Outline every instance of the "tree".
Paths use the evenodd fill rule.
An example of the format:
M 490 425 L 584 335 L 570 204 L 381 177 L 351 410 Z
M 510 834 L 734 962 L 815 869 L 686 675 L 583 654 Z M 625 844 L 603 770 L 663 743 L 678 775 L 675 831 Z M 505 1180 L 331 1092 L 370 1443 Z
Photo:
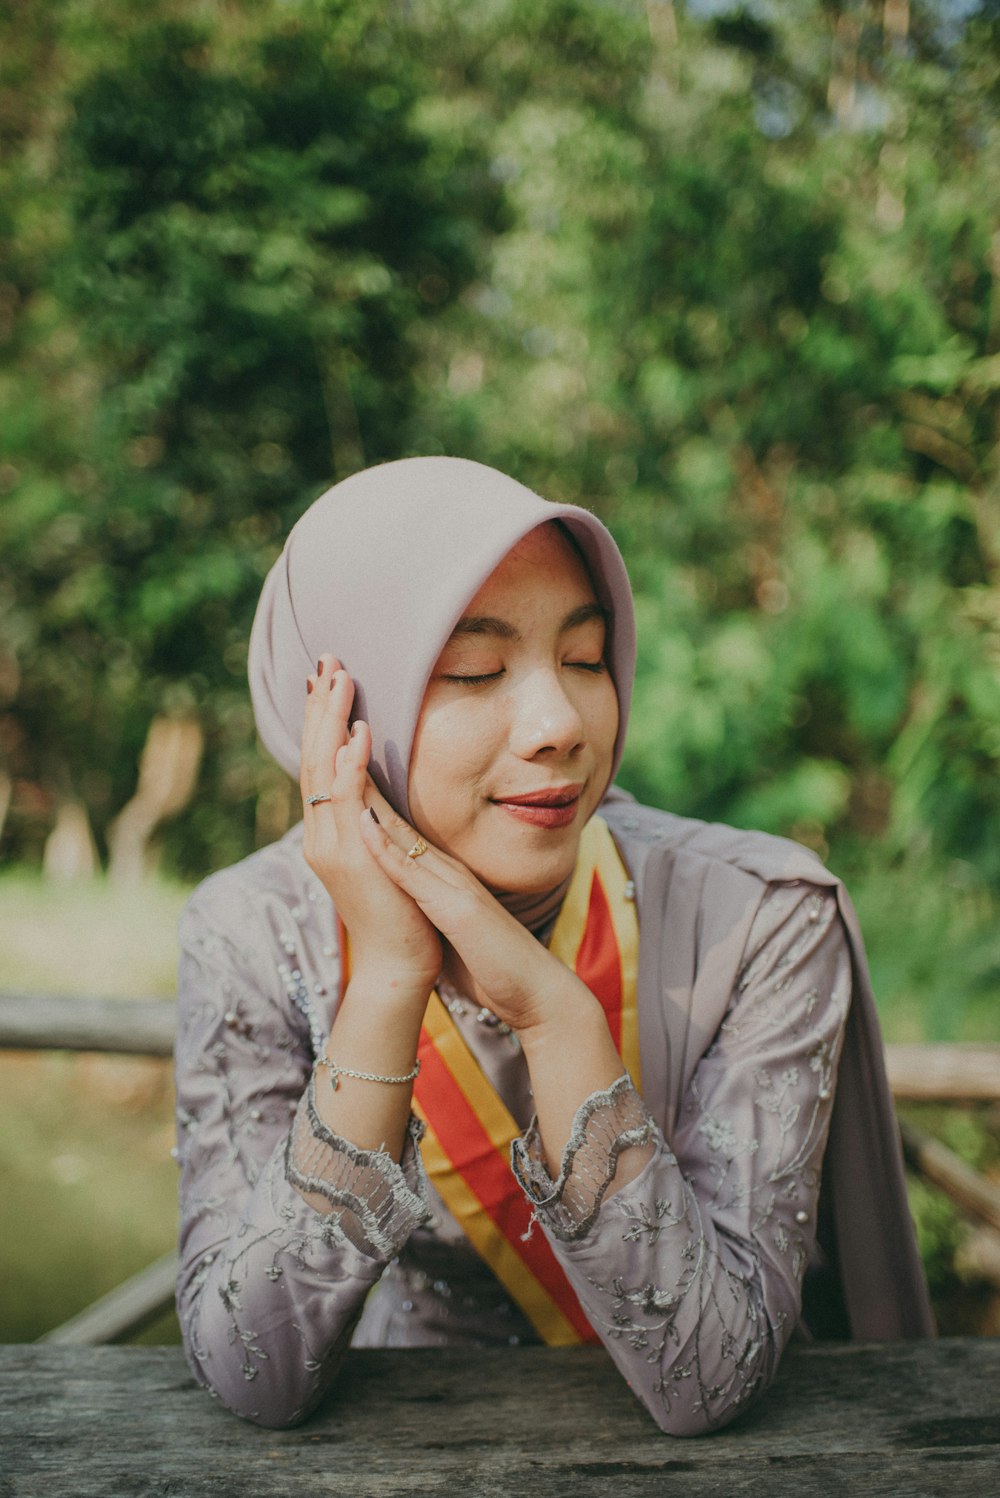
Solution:
M 920 845 L 975 862 L 981 878 L 998 881 L 997 671 L 995 234 L 995 65 L 978 21 L 946 38 L 922 6 L 905 47 L 897 6 L 738 7 L 707 22 L 682 17 L 677 42 L 648 27 L 643 9 L 565 3 L 495 11 L 496 41 L 448 58 L 450 97 L 465 79 L 472 107 L 488 114 L 495 172 L 505 183 L 509 218 L 474 297 L 429 334 L 437 360 L 449 359 L 448 411 L 435 385 L 430 408 L 446 443 L 516 470 L 544 492 L 593 504 L 613 523 L 633 563 L 644 642 L 625 778 L 639 794 L 682 811 L 766 826 L 851 858 L 878 836 L 887 854 Z M 853 105 L 847 109 L 846 59 L 823 42 L 838 33 L 855 37 Z
M 55 160 L 22 214 L 21 232 L 37 198 L 57 197 L 62 217 L 33 296 L 58 327 L 64 363 L 59 403 L 71 395 L 55 452 L 39 441 L 41 427 L 59 428 L 57 413 L 38 395 L 35 430 L 7 432 L 10 461 L 18 473 L 4 515 L 4 580 L 17 663 L 15 772 L 24 782 L 60 785 L 89 804 L 100 833 L 129 796 L 147 726 L 156 714 L 198 716 L 208 739 L 200 796 L 173 848 L 177 863 L 191 871 L 245 849 L 263 765 L 254 752 L 244 681 L 245 645 L 256 595 L 284 534 L 307 503 L 336 477 L 405 449 L 413 400 L 412 324 L 453 299 L 469 272 L 473 228 L 458 194 L 481 198 L 471 157 L 451 182 L 431 172 L 429 146 L 412 122 L 416 77 L 379 5 L 301 4 L 256 8 L 234 20 L 222 6 L 193 23 L 161 12 L 130 22 L 72 86 Z

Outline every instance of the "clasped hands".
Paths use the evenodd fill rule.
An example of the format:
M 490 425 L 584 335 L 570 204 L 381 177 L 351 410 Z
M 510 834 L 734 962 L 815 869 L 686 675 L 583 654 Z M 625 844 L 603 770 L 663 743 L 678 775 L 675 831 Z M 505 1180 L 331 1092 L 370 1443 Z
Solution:
M 567 1008 L 596 1003 L 582 982 L 540 944 L 465 865 L 429 842 L 420 857 L 408 857 L 420 834 L 386 802 L 368 772 L 372 741 L 369 726 L 360 720 L 348 729 L 354 698 L 354 682 L 335 657 L 324 655 L 309 683 L 301 756 L 305 858 L 328 892 L 350 936 L 352 975 L 364 973 L 369 991 L 385 992 L 387 1004 L 423 1007 L 446 962 L 456 955 L 471 979 L 470 999 L 483 1003 L 522 1036 L 566 1018 Z M 310 795 L 330 797 L 309 805 Z

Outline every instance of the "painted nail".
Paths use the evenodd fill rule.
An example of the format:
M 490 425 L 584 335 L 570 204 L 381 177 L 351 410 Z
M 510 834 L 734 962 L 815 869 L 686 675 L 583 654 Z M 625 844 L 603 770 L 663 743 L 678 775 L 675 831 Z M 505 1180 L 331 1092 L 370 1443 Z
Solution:
M 378 817 L 375 811 L 374 807 L 369 807 L 369 814 L 371 818 L 377 825 L 381 825 Z
M 307 694 L 312 693 L 313 689 L 313 684 L 311 679 L 307 679 Z
M 323 663 L 321 659 L 317 663 L 317 675 L 322 677 L 323 671 Z

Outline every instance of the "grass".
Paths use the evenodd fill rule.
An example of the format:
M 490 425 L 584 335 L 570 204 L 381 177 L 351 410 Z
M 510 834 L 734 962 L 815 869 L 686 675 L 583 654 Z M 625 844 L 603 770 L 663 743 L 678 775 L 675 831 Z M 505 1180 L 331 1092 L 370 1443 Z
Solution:
M 47 882 L 33 872 L 9 871 L 0 876 L 0 989 L 110 996 L 173 996 L 176 978 L 176 921 L 188 891 L 181 885 L 156 881 L 118 889 L 103 880 L 62 884 Z

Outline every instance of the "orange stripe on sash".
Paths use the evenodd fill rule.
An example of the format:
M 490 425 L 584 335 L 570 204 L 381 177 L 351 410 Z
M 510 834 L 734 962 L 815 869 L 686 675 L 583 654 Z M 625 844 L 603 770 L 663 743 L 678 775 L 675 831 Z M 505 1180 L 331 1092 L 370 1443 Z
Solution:
M 430 997 L 418 1049 L 422 1069 L 414 1087 L 414 1109 L 427 1126 L 421 1152 L 430 1179 L 466 1235 L 549 1346 L 598 1340 L 546 1238 L 537 1230 L 526 1239 L 532 1211 L 510 1170 L 510 1146 L 521 1131 L 479 1064 L 436 991 Z M 550 942 L 551 952 L 573 969 L 602 1004 L 615 1043 L 637 1088 L 640 1084 L 636 990 L 638 924 L 627 873 L 606 823 L 595 815 L 583 830 L 577 864 Z M 346 932 L 340 930 L 345 989 L 349 962 Z

